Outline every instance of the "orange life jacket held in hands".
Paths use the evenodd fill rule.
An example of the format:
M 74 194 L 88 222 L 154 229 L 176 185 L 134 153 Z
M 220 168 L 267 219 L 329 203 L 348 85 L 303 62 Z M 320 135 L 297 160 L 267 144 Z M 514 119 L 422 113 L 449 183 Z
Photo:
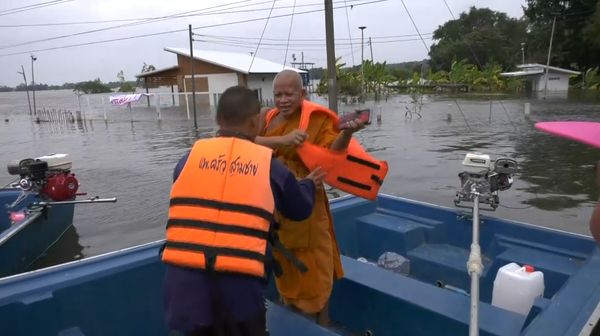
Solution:
M 274 209 L 274 201 L 270 184 L 270 166 L 272 153 L 270 149 L 240 138 L 218 137 L 218 138 L 198 140 L 193 147 L 185 165 L 171 190 L 165 248 L 162 255 L 163 262 L 180 266 L 243 274 L 259 277 L 265 277 L 265 256 Z
M 315 145 L 309 139 L 297 148 L 298 156 L 310 172 L 317 167 L 321 167 L 326 173 L 325 182 L 334 187 L 351 194 L 374 201 L 388 171 L 388 162 L 378 160 L 368 154 L 356 139 L 352 138 L 346 151 L 335 151 Z M 299 129 L 306 131 L 310 121 L 310 116 L 314 113 L 323 113 L 333 120 L 335 129 L 339 127 L 339 119 L 336 113 L 324 107 L 304 99 L 302 105 Z M 278 109 L 271 109 L 265 117 L 267 126 L 278 113 Z

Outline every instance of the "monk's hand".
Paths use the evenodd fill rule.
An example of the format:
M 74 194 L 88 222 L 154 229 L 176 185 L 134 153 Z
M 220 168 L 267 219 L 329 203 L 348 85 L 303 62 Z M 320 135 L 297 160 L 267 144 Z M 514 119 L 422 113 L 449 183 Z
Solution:
M 283 136 L 282 137 L 282 144 L 285 145 L 296 145 L 296 146 L 301 144 L 308 138 L 308 134 L 304 131 L 297 129 Z
M 354 119 L 344 124 L 345 127 L 342 132 L 348 135 L 351 135 L 356 132 L 364 128 L 365 126 L 363 122 L 359 119 Z
M 321 167 L 317 167 L 306 176 L 306 179 L 309 179 L 313 181 L 316 187 L 321 187 L 323 183 L 323 180 L 326 174 L 324 170 L 323 171 Z

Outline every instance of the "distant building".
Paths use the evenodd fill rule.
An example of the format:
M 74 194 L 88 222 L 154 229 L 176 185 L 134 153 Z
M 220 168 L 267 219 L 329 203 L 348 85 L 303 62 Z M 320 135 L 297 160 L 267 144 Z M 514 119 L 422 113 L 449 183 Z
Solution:
M 500 75 L 506 77 L 522 77 L 526 78 L 530 87 L 531 91 L 537 92 L 544 91 L 545 85 L 545 77 L 546 65 L 534 63 L 535 64 L 527 64 L 517 65 L 517 68 L 522 69 L 519 71 L 501 73 Z M 556 67 L 550 66 L 548 68 L 548 74 L 547 91 L 552 92 L 567 91 L 569 87 L 569 78 L 580 74 L 580 72 Z
M 283 69 L 288 69 L 303 73 L 303 71 L 258 57 L 253 58 L 250 54 L 220 51 L 200 50 L 194 49 L 194 72 L 196 97 L 197 105 L 216 105 L 221 94 L 229 87 L 236 85 L 241 85 L 252 89 L 263 104 L 273 104 L 273 97 L 272 86 L 275 75 Z M 174 48 L 168 47 L 163 50 L 177 54 L 177 65 L 135 75 L 144 81 L 146 87 L 152 87 L 168 85 L 172 87 L 176 84 L 179 92 L 192 92 L 190 53 L 189 48 Z

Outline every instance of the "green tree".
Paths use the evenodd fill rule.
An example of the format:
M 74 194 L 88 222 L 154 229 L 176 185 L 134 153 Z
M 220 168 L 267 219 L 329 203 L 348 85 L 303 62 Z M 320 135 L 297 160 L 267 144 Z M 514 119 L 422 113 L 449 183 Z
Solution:
M 112 92 L 112 91 L 108 86 L 101 82 L 100 78 L 94 79 L 96 80 L 77 83 L 74 88 L 73 91 L 80 91 L 87 94 L 96 93 L 105 93 Z
M 453 60 L 459 60 L 466 59 L 469 63 L 482 65 L 493 62 L 498 62 L 505 68 L 509 68 L 520 62 L 521 52 L 521 42 L 526 41 L 526 31 L 527 25 L 526 21 L 509 17 L 504 13 L 495 11 L 485 8 L 479 8 L 471 7 L 468 13 L 462 13 L 458 19 L 449 21 L 435 30 L 433 36 L 435 43 L 432 47 L 429 54 L 435 69 L 450 70 Z
M 343 69 L 346 64 L 341 62 L 341 56 L 336 59 L 336 78 L 338 90 L 338 93 L 350 96 L 356 96 L 360 95 L 361 89 L 360 77 L 357 72 L 347 69 Z M 326 70 L 317 87 L 317 93 L 321 95 L 327 94 L 328 90 L 328 74 Z
M 600 64 L 600 44 L 598 44 L 600 28 L 600 13 L 597 13 L 597 0 L 528 0 L 524 11 L 529 23 L 529 37 L 527 43 L 527 60 L 533 62 L 546 63 L 553 18 L 556 17 L 556 22 L 551 57 L 551 65 L 569 68 L 582 69 L 595 66 Z
M 381 97 L 387 90 L 387 85 L 396 79 L 391 75 L 389 70 L 387 67 L 386 62 L 380 63 L 374 63 L 370 60 L 366 60 L 364 64 L 364 73 L 365 77 L 364 79 L 365 83 L 366 91 L 374 94 L 375 101 L 379 101 Z

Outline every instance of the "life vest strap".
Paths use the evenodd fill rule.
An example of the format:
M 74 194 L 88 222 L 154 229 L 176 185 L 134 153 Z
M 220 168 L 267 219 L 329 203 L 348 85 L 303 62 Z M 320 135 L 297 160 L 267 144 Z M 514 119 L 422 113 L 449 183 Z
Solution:
M 379 176 L 375 175 L 371 175 L 371 179 L 377 183 L 381 186 L 383 183 L 383 181 Z
M 206 207 L 216 209 L 243 213 L 257 216 L 269 221 L 269 222 L 273 221 L 273 214 L 268 211 L 264 209 L 248 205 L 239 204 L 205 199 L 197 198 L 175 197 L 170 200 L 170 206 L 193 206 Z
M 344 177 L 339 176 L 337 179 L 339 182 L 344 183 L 363 190 L 369 191 L 373 188 L 372 187 L 366 184 L 361 183 Z
M 307 266 L 294 255 L 288 248 L 283 245 L 279 239 L 278 234 L 273 230 L 270 235 L 269 241 L 273 249 L 278 251 L 287 259 L 297 268 L 303 273 L 307 272 L 308 270 Z M 273 259 L 274 267 L 274 272 L 276 276 L 281 276 L 281 266 L 277 263 L 275 259 Z M 279 275 L 276 274 L 279 273 Z
M 255 252 L 250 251 L 231 248 L 217 247 L 213 247 L 199 244 L 180 242 L 166 241 L 166 248 L 178 249 L 182 250 L 202 252 L 205 256 L 208 263 L 208 256 L 219 256 L 219 255 L 236 257 L 250 259 L 259 261 L 265 263 L 266 258 L 263 254 Z
M 382 167 L 378 164 L 370 161 L 365 160 L 355 156 L 348 154 L 347 156 L 347 160 L 351 162 L 357 163 L 368 167 L 376 170 L 380 170 L 381 168 Z
M 167 228 L 171 227 L 175 227 L 198 228 L 218 232 L 230 233 L 244 235 L 262 239 L 267 240 L 269 235 L 268 232 L 257 229 L 250 228 L 241 226 L 236 224 L 221 224 L 213 222 L 207 221 L 196 220 L 188 219 L 169 219 L 167 223 Z

